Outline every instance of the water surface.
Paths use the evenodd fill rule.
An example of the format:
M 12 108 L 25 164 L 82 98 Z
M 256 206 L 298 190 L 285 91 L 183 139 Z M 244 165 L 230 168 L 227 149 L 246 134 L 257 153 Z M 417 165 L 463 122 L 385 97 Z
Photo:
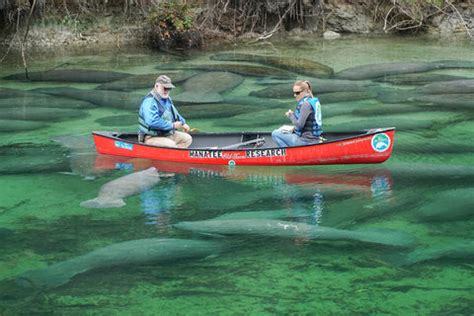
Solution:
M 472 199 L 474 172 L 472 153 L 473 101 L 454 106 L 418 102 L 410 97 L 417 85 L 395 85 L 374 79 L 356 81 L 368 97 L 344 96 L 347 100 L 323 102 L 323 121 L 326 130 L 361 124 L 369 128 L 388 124 L 398 127 L 391 159 L 380 165 L 236 168 L 216 166 L 194 166 L 96 155 L 89 132 L 95 130 L 135 131 L 137 105 L 132 97 L 145 95 L 151 87 L 134 88 L 119 95 L 110 92 L 110 99 L 123 100 L 124 94 L 131 98 L 130 107 L 118 106 L 119 102 L 99 105 L 65 96 L 42 100 L 47 95 L 19 95 L 0 99 L 0 113 L 8 113 L 8 102 L 16 102 L 15 108 L 28 114 L 28 122 L 41 122 L 47 126 L 0 132 L 0 182 L 2 190 L 0 202 L 0 314 L 32 313 L 85 314 L 368 314 L 473 314 L 473 244 Z M 137 75 L 167 73 L 184 69 L 204 73 L 204 69 L 192 70 L 192 65 L 218 64 L 209 57 L 219 52 L 237 52 L 306 58 L 332 67 L 335 72 L 361 65 L 395 62 L 406 63 L 436 62 L 445 59 L 474 63 L 473 43 L 436 41 L 424 38 L 350 37 L 335 41 L 303 37 L 252 46 L 223 47 L 180 57 L 138 49 L 89 53 L 31 54 L 30 71 L 61 69 L 105 70 Z M 188 119 L 190 125 L 204 131 L 270 130 L 285 123 L 284 112 L 295 105 L 291 97 L 248 98 L 249 93 L 277 84 L 291 83 L 294 78 L 242 75 L 242 81 L 237 87 L 220 93 L 224 101 L 205 105 L 176 103 Z M 127 251 L 110 261 L 102 259 L 100 268 L 77 274 L 62 285 L 50 278 L 45 288 L 31 282 L 19 282 L 29 271 L 42 269 L 47 276 L 47 267 L 128 241 L 169 238 L 216 242 L 223 246 L 206 255 L 161 262 L 146 261 L 126 265 Z M 348 231 L 382 232 L 389 240 L 402 234 L 417 241 L 404 247 L 382 246 L 376 238 L 368 241 L 312 240 L 304 235 L 294 238 L 272 237 L 243 233 L 228 236 L 195 233 L 172 227 L 176 223 L 209 220 L 223 215 L 270 221 L 280 220 Z M 153 166 L 161 172 L 161 181 L 123 198 L 123 207 L 85 208 L 80 203 L 97 197 L 102 186 Z M 74 88 L 97 91 L 98 83 L 86 83 L 38 81 L 30 82 L 1 79 L 0 87 L 20 90 Z M 428 73 L 474 78 L 474 68 L 434 69 Z M 13 55 L 0 69 L 0 77 L 22 72 L 21 63 Z M 219 82 L 206 82 L 201 98 L 212 94 Z M 41 119 L 42 113 L 32 114 L 37 107 L 51 109 L 51 119 Z M 83 112 L 60 113 L 53 109 L 67 106 Z M 19 127 L 6 116 L 3 126 L 6 130 Z M 183 81 L 172 94 L 177 97 L 186 90 Z M 229 99 L 250 98 L 243 104 L 231 104 Z M 78 268 L 75 264 L 65 264 L 65 271 Z M 395 96 L 401 100 L 394 103 L 386 100 Z M 144 184 L 135 179 L 129 186 Z

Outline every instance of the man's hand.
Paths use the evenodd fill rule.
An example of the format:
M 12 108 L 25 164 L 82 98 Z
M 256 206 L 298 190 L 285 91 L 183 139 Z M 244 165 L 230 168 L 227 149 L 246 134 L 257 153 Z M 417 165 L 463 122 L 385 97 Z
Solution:
M 182 127 L 185 132 L 189 132 L 190 130 L 190 126 L 188 124 L 184 124 L 183 126 L 182 124 Z
M 182 122 L 178 121 L 177 121 L 173 123 L 173 128 L 175 129 L 179 129 L 183 127 L 183 126 Z
M 290 109 L 284 114 L 288 117 L 291 117 L 289 116 L 293 115 L 294 112 Z

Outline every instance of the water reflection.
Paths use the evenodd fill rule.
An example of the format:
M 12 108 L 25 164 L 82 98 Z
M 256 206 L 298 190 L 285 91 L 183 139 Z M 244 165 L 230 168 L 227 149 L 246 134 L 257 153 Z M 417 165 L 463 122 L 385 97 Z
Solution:
M 97 155 L 95 163 L 95 171 L 114 170 L 126 170 L 129 174 L 104 185 L 100 191 L 122 192 L 123 189 L 114 188 L 118 185 L 144 189 L 140 193 L 140 205 L 148 223 L 163 225 L 169 224 L 171 210 L 178 208 L 188 208 L 202 211 L 200 216 L 210 218 L 214 215 L 222 215 L 232 211 L 253 213 L 286 209 L 280 218 L 293 218 L 313 225 L 322 224 L 332 226 L 346 226 L 364 218 L 381 214 L 399 204 L 392 201 L 392 189 L 393 185 L 390 172 L 384 169 L 368 170 L 356 174 L 347 172 L 331 172 L 306 168 L 286 168 L 230 167 L 222 165 L 205 165 L 167 162 L 106 155 Z M 144 185 L 146 178 L 139 174 L 153 169 L 162 174 L 174 174 L 174 176 L 160 182 Z M 300 209 L 306 209 L 306 215 L 301 217 Z M 128 188 L 130 192 L 139 192 Z M 187 175 L 184 178 L 178 175 Z

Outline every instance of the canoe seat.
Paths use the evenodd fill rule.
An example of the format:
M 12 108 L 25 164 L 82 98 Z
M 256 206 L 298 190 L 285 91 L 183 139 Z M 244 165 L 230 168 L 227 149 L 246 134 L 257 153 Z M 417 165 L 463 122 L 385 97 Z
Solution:
M 238 149 L 238 148 L 250 145 L 256 145 L 253 147 L 261 147 L 265 142 L 265 138 L 263 137 L 261 138 L 256 138 L 251 140 L 238 143 L 225 146 L 221 147 L 221 149 Z

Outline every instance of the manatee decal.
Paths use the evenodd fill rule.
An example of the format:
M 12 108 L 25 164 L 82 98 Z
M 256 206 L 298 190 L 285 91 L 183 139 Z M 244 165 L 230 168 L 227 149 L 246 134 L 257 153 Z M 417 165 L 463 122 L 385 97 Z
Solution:
M 380 133 L 373 136 L 371 142 L 372 148 L 377 152 L 383 152 L 387 150 L 390 146 L 391 142 L 389 137 L 388 135 L 384 133 Z

